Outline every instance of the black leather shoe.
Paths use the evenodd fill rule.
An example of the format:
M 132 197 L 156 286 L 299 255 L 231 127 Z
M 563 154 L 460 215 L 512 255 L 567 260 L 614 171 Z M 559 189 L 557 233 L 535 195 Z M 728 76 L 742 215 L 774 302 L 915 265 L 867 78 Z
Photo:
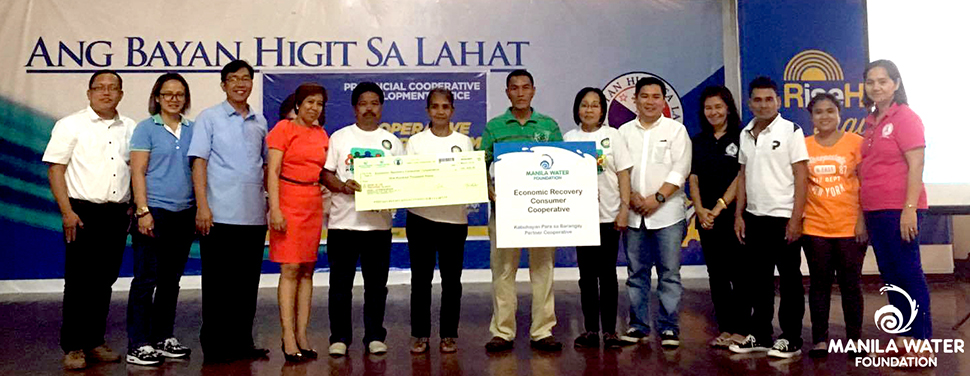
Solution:
M 531 341 L 531 347 L 536 350 L 550 352 L 557 352 L 562 350 L 562 343 L 558 342 L 553 336 L 549 336 L 539 340 Z
M 485 346 L 486 350 L 491 353 L 512 350 L 514 346 L 513 342 L 504 339 L 496 336 L 491 339 Z
M 284 351 L 283 353 L 284 355 L 285 361 L 288 363 L 301 363 L 306 361 L 310 359 L 304 355 L 304 354 L 300 352 L 293 354 L 289 354 Z
M 306 357 L 310 359 L 317 359 L 318 357 L 318 352 L 312 349 L 300 349 L 300 353 L 301 353 Z

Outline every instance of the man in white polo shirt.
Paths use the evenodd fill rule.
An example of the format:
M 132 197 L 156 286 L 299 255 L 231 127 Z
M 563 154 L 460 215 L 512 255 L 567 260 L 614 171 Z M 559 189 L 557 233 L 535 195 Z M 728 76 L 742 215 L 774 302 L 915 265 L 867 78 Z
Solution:
M 656 77 L 645 77 L 637 82 L 635 91 L 638 116 L 620 127 L 619 132 L 626 142 L 633 165 L 631 176 L 630 214 L 625 237 L 626 254 L 629 262 L 627 283 L 630 300 L 630 329 L 619 339 L 630 344 L 648 340 L 650 333 L 650 307 L 651 269 L 656 266 L 659 278 L 657 290 L 660 304 L 657 320 L 657 329 L 664 347 L 679 347 L 679 306 L 683 290 L 680 273 L 681 246 L 686 230 L 685 194 L 682 188 L 690 170 L 692 149 L 689 136 L 683 124 L 664 116 L 666 89 L 665 84 Z
M 65 240 L 65 282 L 60 345 L 66 354 L 63 361 L 66 369 L 82 369 L 92 362 L 117 362 L 121 357 L 106 345 L 104 337 L 112 286 L 118 276 L 127 239 L 130 220 L 130 194 L 129 141 L 136 125 L 132 119 L 118 114 L 117 107 L 123 96 L 121 76 L 110 70 L 101 70 L 91 75 L 87 96 L 90 102 L 89 107 L 59 120 L 54 127 L 42 160 L 49 164 L 48 176 L 53 195 L 62 215 Z
M 750 260 L 749 277 L 741 295 L 751 299 L 746 305 L 753 311 L 748 318 L 747 337 L 743 343 L 729 346 L 735 353 L 766 352 L 772 357 L 791 358 L 801 353 L 802 340 L 801 335 L 804 310 L 804 290 L 802 284 L 800 247 L 797 239 L 801 236 L 803 211 L 806 197 L 808 153 L 802 128 L 779 115 L 780 100 L 777 94 L 777 86 L 769 77 L 755 78 L 749 85 L 749 107 L 755 116 L 741 133 L 739 161 L 741 167 L 739 171 L 735 228 L 738 238 L 745 246 L 745 259 Z M 774 314 L 774 270 L 777 265 L 779 273 L 781 302 L 778 315 L 782 334 L 769 349 L 773 332 L 772 321 Z

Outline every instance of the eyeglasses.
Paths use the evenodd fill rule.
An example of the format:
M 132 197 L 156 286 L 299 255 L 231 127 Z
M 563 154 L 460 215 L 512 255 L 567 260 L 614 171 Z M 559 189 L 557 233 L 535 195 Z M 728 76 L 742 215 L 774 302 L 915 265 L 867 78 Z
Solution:
M 231 76 L 226 78 L 226 82 L 229 83 L 237 83 L 250 82 L 253 80 L 252 77 L 246 76 L 238 77 L 240 76 Z
M 112 85 L 110 86 L 102 86 L 90 87 L 89 90 L 93 92 L 118 92 L 122 89 L 121 88 L 117 86 Z
M 158 94 L 160 95 L 159 96 L 163 98 L 164 100 L 169 101 L 177 100 L 181 100 L 185 99 L 185 93 L 167 93 L 163 92 Z

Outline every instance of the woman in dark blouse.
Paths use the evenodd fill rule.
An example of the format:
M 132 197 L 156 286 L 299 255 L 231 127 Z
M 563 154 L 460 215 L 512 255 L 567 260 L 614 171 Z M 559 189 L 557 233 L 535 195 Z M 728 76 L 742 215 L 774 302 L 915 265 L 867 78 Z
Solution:
M 741 334 L 737 291 L 738 283 L 733 261 L 738 257 L 740 245 L 733 231 L 736 180 L 739 169 L 738 159 L 740 127 L 740 118 L 731 92 L 723 86 L 709 86 L 701 94 L 700 119 L 702 131 L 692 139 L 693 152 L 692 169 L 689 179 L 690 193 L 695 211 L 695 224 L 700 236 L 703 253 L 708 270 L 711 294 L 720 335 L 709 342 L 712 347 L 725 348 L 734 343 L 740 343 L 744 338 Z

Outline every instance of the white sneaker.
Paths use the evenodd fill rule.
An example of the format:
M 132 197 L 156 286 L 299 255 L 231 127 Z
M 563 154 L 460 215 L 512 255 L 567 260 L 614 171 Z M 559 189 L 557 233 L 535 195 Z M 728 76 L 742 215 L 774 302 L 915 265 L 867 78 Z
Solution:
M 150 345 L 144 345 L 136 349 L 129 350 L 126 356 L 126 362 L 131 364 L 140 365 L 158 365 L 162 363 L 163 359 L 161 355 Z
M 650 341 L 650 335 L 634 328 L 629 328 L 627 332 L 617 337 L 622 342 L 627 345 L 636 344 L 641 342 L 646 343 Z
M 794 346 L 786 339 L 777 339 L 771 349 L 766 354 L 771 357 L 782 358 L 791 358 L 797 356 L 801 354 L 801 349 Z
M 347 344 L 340 342 L 335 342 L 329 346 L 329 355 L 337 357 L 346 355 L 347 349 Z
M 741 354 L 745 354 L 755 352 L 765 352 L 769 351 L 769 348 L 763 344 L 759 343 L 754 336 L 748 335 L 742 343 L 738 344 L 733 344 L 729 346 L 729 350 L 735 353 Z
M 386 344 L 380 341 L 371 341 L 368 345 L 368 353 L 375 354 L 383 354 L 387 352 L 387 348 Z

